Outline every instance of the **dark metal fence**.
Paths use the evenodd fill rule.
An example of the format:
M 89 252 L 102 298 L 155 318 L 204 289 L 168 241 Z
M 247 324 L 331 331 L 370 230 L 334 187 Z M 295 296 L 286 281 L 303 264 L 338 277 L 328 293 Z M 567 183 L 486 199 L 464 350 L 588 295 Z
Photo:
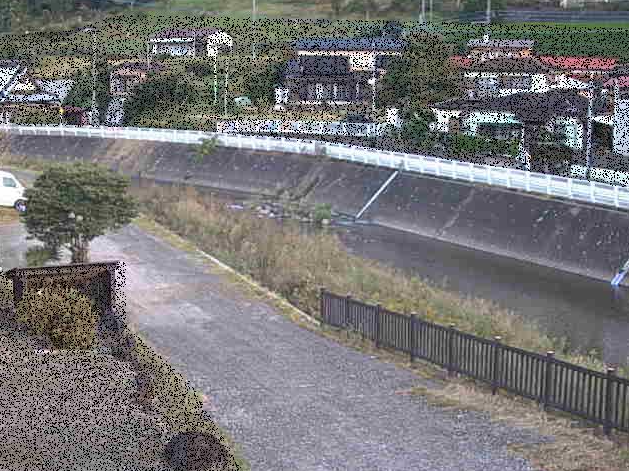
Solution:
M 494 395 L 499 388 L 536 401 L 546 409 L 557 409 L 601 425 L 608 436 L 612 429 L 629 432 L 629 380 L 615 376 L 614 368 L 608 368 L 605 374 L 556 359 L 553 351 L 543 355 L 503 344 L 500 337 L 489 340 L 456 330 L 453 324 L 447 327 L 420 320 L 416 314 L 405 315 L 389 311 L 378 305 L 371 305 L 355 300 L 350 296 L 341 296 L 322 289 L 320 299 L 320 311 L 323 322 L 328 325 L 359 333 L 366 339 L 373 340 L 377 347 L 385 347 L 408 353 L 412 363 L 417 357 L 443 367 L 451 374 L 458 373 L 490 384 Z

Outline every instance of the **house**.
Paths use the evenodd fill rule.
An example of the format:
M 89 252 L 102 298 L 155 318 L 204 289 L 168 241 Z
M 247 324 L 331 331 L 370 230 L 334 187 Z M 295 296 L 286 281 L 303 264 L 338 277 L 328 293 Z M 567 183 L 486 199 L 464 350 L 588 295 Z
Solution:
M 57 112 L 63 100 L 51 87 L 49 83 L 33 78 L 28 71 L 28 66 L 21 61 L 11 60 L 0 60 L 0 120 L 5 123 L 9 123 L 14 115 L 20 111 L 33 111 L 54 108 Z
M 544 127 L 550 131 L 564 136 L 563 143 L 575 150 L 583 150 L 586 134 L 588 99 L 579 90 L 551 90 L 543 93 L 533 92 L 518 93 L 481 100 L 456 99 L 434 104 L 431 108 L 437 119 L 432 128 L 442 132 L 464 132 L 471 136 L 482 135 L 495 138 L 516 138 L 520 136 L 524 126 Z M 595 102 L 593 113 L 596 117 L 605 112 L 605 105 L 599 100 Z
M 324 38 L 302 39 L 295 43 L 295 58 L 288 61 L 282 75 L 281 92 L 277 94 L 282 98 L 281 102 L 290 105 L 345 105 L 353 103 L 366 104 L 372 102 L 374 89 L 394 57 L 401 55 L 406 42 L 393 38 L 379 37 L 377 38 Z
M 467 45 L 469 50 L 468 58 L 482 60 L 487 60 L 499 58 L 511 58 L 515 59 L 524 58 L 529 58 L 533 56 L 533 52 L 534 40 L 489 39 L 489 34 L 486 34 L 482 39 L 473 39 L 469 41 Z
M 165 66 L 156 62 L 149 65 L 145 62 L 130 62 L 117 65 L 112 69 L 110 76 L 110 94 L 115 97 L 127 98 L 135 87 L 147 81 L 151 74 L 157 73 L 165 70 Z
M 613 58 L 573 56 L 538 56 L 539 60 L 558 74 L 565 74 L 579 77 L 583 76 L 588 77 L 592 74 L 599 76 L 612 72 L 617 64 L 617 59 Z
M 465 67 L 464 76 L 464 81 L 467 97 L 471 99 L 477 99 L 488 97 L 504 96 L 515 93 L 528 92 L 542 92 L 548 90 L 547 76 L 550 72 L 549 68 L 533 57 L 513 58 L 503 57 L 489 60 L 476 60 Z
M 154 55 L 161 54 L 165 54 L 173 56 L 209 57 L 216 56 L 221 49 L 229 49 L 233 47 L 233 40 L 231 36 L 225 32 L 215 28 L 180 29 L 170 28 L 155 33 L 149 36 L 148 42 L 149 52 Z

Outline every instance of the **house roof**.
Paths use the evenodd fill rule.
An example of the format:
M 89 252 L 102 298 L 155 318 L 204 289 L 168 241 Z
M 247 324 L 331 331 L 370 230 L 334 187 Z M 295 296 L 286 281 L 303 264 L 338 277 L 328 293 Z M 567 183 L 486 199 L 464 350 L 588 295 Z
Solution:
M 463 56 L 453 56 L 449 57 L 450 64 L 454 65 L 454 66 L 463 68 L 467 68 L 475 61 L 471 58 L 470 58 Z
M 7 89 L 11 88 L 15 83 L 20 73 L 24 72 L 24 66 L 21 62 L 17 61 L 9 60 L 2 60 L 0 63 L 0 96 L 2 96 L 4 92 L 11 92 Z
M 295 42 L 295 49 L 299 50 L 314 51 L 332 51 L 336 50 L 349 51 L 370 51 L 374 49 L 378 51 L 400 51 L 405 47 L 406 42 L 398 39 L 382 37 L 374 38 L 318 38 L 300 39 Z
M 593 71 L 602 70 L 611 70 L 616 66 L 617 59 L 612 58 L 592 57 L 579 57 L 575 56 L 571 57 L 567 56 L 540 56 L 539 60 L 550 67 L 557 69 L 578 70 L 589 70 Z
M 607 88 L 610 88 L 615 87 L 614 86 L 617 81 L 619 88 L 628 88 L 629 86 L 629 75 L 624 75 L 626 76 L 620 76 L 612 78 L 606 81 L 603 85 L 603 86 Z
M 195 37 L 200 38 L 206 38 L 220 31 L 220 29 L 208 27 L 206 28 L 170 28 L 154 33 L 149 36 L 149 39 L 168 39 L 191 38 Z
M 328 56 L 310 57 L 301 57 L 299 63 L 299 75 L 315 75 L 322 76 L 345 75 L 350 74 L 349 57 Z
M 517 49 L 528 48 L 532 48 L 534 44 L 534 40 L 521 40 L 499 39 L 489 39 L 487 42 L 483 39 L 473 39 L 468 42 L 468 48 L 486 47 L 495 48 L 510 48 Z
M 513 113 L 520 121 L 539 122 L 546 122 L 554 116 L 560 116 L 584 118 L 587 116 L 588 100 L 575 90 L 552 90 L 544 93 L 528 92 L 513 94 L 501 97 L 478 100 L 457 99 L 449 100 L 431 105 L 435 109 L 446 110 L 477 111 L 499 111 Z
M 552 71 L 549 67 L 535 58 L 497 58 L 483 61 L 473 61 L 466 69 L 471 71 L 486 72 L 496 72 L 515 73 L 519 72 L 542 73 L 546 73 Z
M 41 88 L 41 90 L 47 94 L 56 96 L 60 102 L 63 102 L 67 96 L 74 85 L 75 81 L 71 80 L 35 80 L 36 84 Z

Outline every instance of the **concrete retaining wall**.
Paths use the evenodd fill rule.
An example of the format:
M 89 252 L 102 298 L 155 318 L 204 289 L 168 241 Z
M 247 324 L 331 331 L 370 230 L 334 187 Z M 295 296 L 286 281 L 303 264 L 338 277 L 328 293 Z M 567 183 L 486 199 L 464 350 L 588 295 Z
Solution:
M 363 217 L 380 224 L 405 230 L 474 248 L 529 261 L 608 281 L 629 256 L 629 218 L 627 213 L 544 198 L 492 187 L 472 185 L 455 181 L 406 174 L 397 177 Z M 336 211 L 355 215 L 392 172 L 388 170 L 298 155 L 220 148 L 203 164 L 194 167 L 188 162 L 194 151 L 192 147 L 184 144 L 61 137 L 25 136 L 9 136 L 4 138 L 4 149 L 12 154 L 71 161 L 68 157 L 84 160 L 100 161 L 128 175 L 136 175 L 142 165 L 145 170 L 142 174 L 165 180 L 178 181 L 189 171 L 192 176 L 189 183 L 266 195 L 290 194 L 304 197 L 311 203 L 331 203 Z

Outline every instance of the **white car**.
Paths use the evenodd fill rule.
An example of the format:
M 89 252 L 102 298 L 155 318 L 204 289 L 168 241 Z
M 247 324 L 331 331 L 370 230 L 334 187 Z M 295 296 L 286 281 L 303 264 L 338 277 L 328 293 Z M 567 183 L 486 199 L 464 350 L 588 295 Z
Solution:
M 23 196 L 25 188 L 12 173 L 0 171 L 0 206 L 14 207 L 18 212 L 24 212 L 26 209 L 26 198 Z

